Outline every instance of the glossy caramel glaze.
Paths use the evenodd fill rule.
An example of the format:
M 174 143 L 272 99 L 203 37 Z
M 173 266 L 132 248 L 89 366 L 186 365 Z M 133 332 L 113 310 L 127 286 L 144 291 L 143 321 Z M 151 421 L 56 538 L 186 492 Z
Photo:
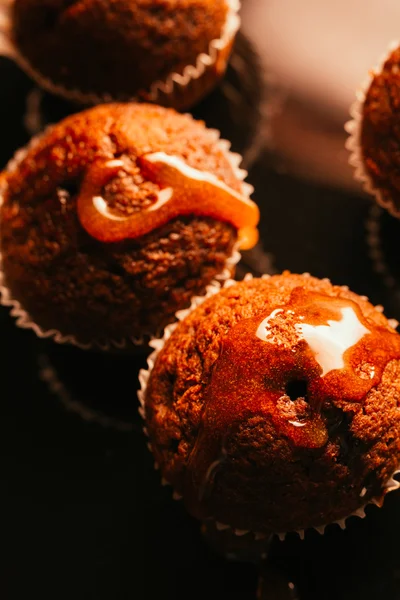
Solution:
M 230 188 L 214 175 L 187 166 L 183 160 L 160 152 L 141 156 L 138 160 L 144 178 L 158 185 L 160 189 L 156 203 L 147 208 L 132 215 L 119 215 L 115 212 L 110 211 L 102 196 L 105 185 L 125 168 L 121 160 L 96 159 L 86 173 L 78 199 L 78 216 L 83 227 L 94 238 L 103 242 L 115 242 L 138 238 L 151 232 L 178 217 L 192 215 L 209 217 L 229 223 L 238 229 L 239 246 L 244 249 L 252 248 L 258 241 L 257 225 L 259 220 L 259 212 L 255 203 L 245 196 Z

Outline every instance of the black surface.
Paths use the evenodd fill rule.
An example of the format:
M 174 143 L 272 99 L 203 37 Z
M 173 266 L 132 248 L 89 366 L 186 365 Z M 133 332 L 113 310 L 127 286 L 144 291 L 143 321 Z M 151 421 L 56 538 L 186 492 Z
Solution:
M 31 332 L 18 330 L 4 308 L 0 312 L 2 349 L 1 376 L 1 517 L 0 542 L 3 552 L 1 564 L 1 600 L 23 600 L 34 597 L 64 600 L 157 599 L 180 600 L 255 599 L 258 573 L 256 566 L 228 562 L 213 554 L 203 542 L 197 523 L 187 516 L 180 504 L 172 500 L 170 490 L 161 486 L 136 415 L 137 369 L 144 359 L 135 357 L 118 364 L 96 354 L 84 359 L 81 350 L 65 350 L 38 341 Z M 264 247 L 275 255 L 277 269 L 308 271 L 369 295 L 374 302 L 389 303 L 388 291 L 373 271 L 366 250 L 364 223 L 370 206 L 364 199 L 349 197 L 335 191 L 313 187 L 269 170 L 266 158 L 261 156 L 249 175 L 262 211 L 261 231 Z M 344 533 L 335 525 L 322 537 L 311 531 L 303 542 L 293 535 L 285 542 L 273 541 L 268 564 L 277 579 L 275 588 L 267 590 L 271 599 L 278 600 L 288 581 L 295 583 L 300 600 L 400 600 L 400 493 L 390 494 L 383 509 L 371 507 L 365 520 L 352 519 Z M 86 377 L 80 391 L 75 388 L 73 394 L 86 396 L 86 402 L 95 402 L 99 389 L 106 389 L 116 416 L 138 424 L 134 431 L 122 432 L 85 421 L 65 407 L 38 377 L 38 359 L 44 352 L 65 365 L 63 377 L 73 382 L 79 372 Z M 28 80 L 6 61 L 1 61 L 1 119 L 0 160 L 4 163 L 27 138 L 22 125 L 23 99 L 30 86 Z M 96 359 L 101 370 L 103 379 L 96 379 Z M 98 384 L 108 378 L 107 386 Z
M 390 213 L 377 205 L 372 205 L 369 214 L 366 226 L 367 231 L 368 251 L 374 270 L 379 276 L 388 290 L 388 301 L 387 308 L 393 313 L 400 314 L 400 249 L 398 241 L 400 234 L 400 220 L 391 215 Z

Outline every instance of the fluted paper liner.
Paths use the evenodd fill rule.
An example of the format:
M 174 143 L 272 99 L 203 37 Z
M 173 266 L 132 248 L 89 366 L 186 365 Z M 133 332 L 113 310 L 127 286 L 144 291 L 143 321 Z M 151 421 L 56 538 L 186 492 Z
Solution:
M 151 340 L 149 345 L 154 349 L 147 359 L 148 369 L 142 369 L 139 374 L 140 388 L 138 392 L 139 405 L 139 413 L 145 421 L 145 397 L 148 381 L 152 370 L 159 354 L 177 326 L 190 313 L 207 299 L 219 292 L 222 288 L 226 288 L 239 283 L 231 279 L 227 279 L 223 286 L 217 286 L 211 285 L 207 288 L 207 292 L 204 296 L 193 298 L 190 308 L 176 312 L 177 321 L 169 325 L 165 328 L 163 337 L 158 339 Z M 394 479 L 395 475 L 400 474 L 400 469 L 397 469 L 389 479 L 385 485 L 383 495 L 377 498 L 372 498 L 361 507 L 352 513 L 341 519 L 322 525 L 293 531 L 281 532 L 270 532 L 279 537 L 280 540 L 284 540 L 289 534 L 297 533 L 301 539 L 304 539 L 306 531 L 314 530 L 323 535 L 327 527 L 331 525 L 337 525 L 342 529 L 346 528 L 347 520 L 353 517 L 365 518 L 365 507 L 371 504 L 382 507 L 384 498 L 389 492 L 394 491 L 400 488 L 400 483 Z M 268 534 L 261 532 L 257 532 L 235 528 L 228 524 L 222 523 L 214 520 L 217 530 L 221 531 L 229 529 L 238 536 L 242 536 L 250 534 L 254 535 L 256 539 L 262 539 L 268 537 Z M 396 328 L 398 324 L 397 320 L 390 319 L 389 323 L 391 327 Z M 183 497 L 174 490 L 173 498 L 180 501 Z M 161 480 L 162 485 L 171 485 L 163 476 Z M 244 278 L 245 281 L 253 279 L 253 275 L 249 274 Z M 383 307 L 375 306 L 376 311 L 383 312 Z M 271 276 L 268 273 L 262 276 L 265 280 Z M 146 436 L 148 437 L 148 432 L 145 425 L 143 429 Z M 159 466 L 155 461 L 154 466 L 156 470 L 159 470 Z M 152 447 L 149 441 L 148 448 L 152 453 Z M 348 290 L 348 286 L 342 286 L 343 290 Z M 365 487 L 362 493 L 364 496 L 367 491 Z M 366 296 L 362 296 L 363 299 L 367 300 Z M 304 273 L 304 277 L 310 273 Z
M 15 0 L 0 0 L 0 55 L 4 55 L 12 59 L 33 79 L 42 87 L 51 93 L 61 96 L 71 101 L 87 105 L 92 105 L 114 101 L 124 102 L 146 100 L 166 106 L 173 106 L 180 109 L 189 107 L 211 90 L 214 84 L 225 71 L 236 34 L 240 26 L 239 10 L 240 6 L 240 0 L 226 0 L 228 7 L 226 21 L 220 37 L 211 41 L 207 53 L 202 53 L 197 57 L 195 64 L 186 66 L 181 74 L 172 73 L 163 81 L 154 81 L 149 90 L 141 90 L 134 96 L 119 94 L 115 96 L 105 93 L 101 94 L 84 92 L 78 89 L 70 89 L 54 82 L 35 69 L 26 57 L 21 54 L 13 40 L 12 31 L 12 6 Z
M 369 74 L 356 93 L 356 99 L 350 109 L 351 120 L 345 124 L 345 129 L 349 135 L 346 144 L 346 148 L 350 151 L 349 162 L 354 169 L 354 178 L 361 183 L 364 190 L 375 198 L 379 205 L 383 207 L 396 217 L 400 217 L 400 210 L 395 208 L 391 201 L 384 198 L 380 190 L 374 183 L 365 166 L 361 143 L 361 135 L 363 120 L 363 109 L 367 94 L 370 87 L 376 74 L 382 72 L 385 63 L 394 50 L 400 46 L 400 41 L 393 41 L 389 46 L 387 51 L 381 58 L 375 67 L 370 70 Z
M 119 339 L 106 339 L 100 338 L 84 343 L 75 336 L 66 334 L 56 329 L 42 329 L 24 308 L 22 303 L 13 297 L 11 290 L 7 286 L 2 261 L 2 256 L 0 250 L 0 304 L 11 308 L 10 314 L 16 318 L 16 325 L 21 328 L 33 330 L 39 338 L 50 338 L 57 343 L 68 343 L 85 350 L 92 349 L 97 349 L 102 351 L 117 350 L 125 351 L 132 347 L 142 346 L 152 334 L 150 332 L 144 336 Z M 248 172 L 240 168 L 242 160 L 241 154 L 230 152 L 230 142 L 220 138 L 220 132 L 215 129 L 207 129 L 229 161 L 236 176 L 242 183 L 242 192 L 246 197 L 250 197 L 254 190 L 253 186 L 244 181 Z M 45 134 L 51 130 L 52 126 L 48 126 L 41 134 L 31 139 L 27 146 L 18 150 L 5 168 L 6 173 L 15 171 L 30 149 L 34 148 Z M 241 258 L 241 256 L 236 245 L 231 255 L 226 261 L 225 266 L 221 273 L 217 274 L 210 285 L 220 287 L 221 283 L 230 278 L 235 267 Z M 3 203 L 4 189 L 0 184 L 0 207 Z

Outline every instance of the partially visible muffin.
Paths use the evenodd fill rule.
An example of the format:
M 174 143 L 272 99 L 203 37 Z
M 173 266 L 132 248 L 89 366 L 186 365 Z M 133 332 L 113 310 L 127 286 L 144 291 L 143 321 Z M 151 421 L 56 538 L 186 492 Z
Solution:
M 312 277 L 286 273 L 265 279 L 256 279 L 235 284 L 210 297 L 179 323 L 157 356 L 143 396 L 146 424 L 155 458 L 164 477 L 182 497 L 187 509 L 200 520 L 213 519 L 238 530 L 271 533 L 318 527 L 344 518 L 357 511 L 369 501 L 383 497 L 400 459 L 400 338 L 386 318 L 365 299 L 343 288 Z
M 198 57 L 202 54 L 208 55 L 211 41 L 222 37 L 232 10 L 227 0 L 83 0 L 77 2 L 69 0 L 15 0 L 13 12 L 13 35 L 17 48 L 23 57 L 34 70 L 46 79 L 65 88 L 123 100 L 139 96 L 147 98 L 152 84 L 158 81 L 165 82 L 172 73 L 181 75 L 187 66 L 196 67 Z M 223 73 L 225 65 L 215 65 L 213 84 Z M 226 53 L 228 58 L 230 45 Z M 232 35 L 229 44 L 233 41 Z
M 400 47 L 391 52 L 380 70 L 372 74 L 372 80 L 366 92 L 366 96 L 361 108 L 361 116 L 359 140 L 361 146 L 360 150 L 364 170 L 381 204 L 385 205 L 393 213 L 400 215 L 400 179 L 399 175 L 400 163 L 400 140 L 399 136 L 400 126 Z
M 71 116 L 50 129 L 29 148 L 1 178 L 3 199 L 0 228 L 4 283 L 13 296 L 43 330 L 58 330 L 64 335 L 72 335 L 84 343 L 99 339 L 118 340 L 155 333 L 173 319 L 176 311 L 189 305 L 192 297 L 202 293 L 215 276 L 223 272 L 238 240 L 238 231 L 231 221 L 205 215 L 198 186 L 195 206 L 191 195 L 191 182 L 183 178 L 165 189 L 149 157 L 158 156 L 211 181 L 203 199 L 218 210 L 218 195 L 222 189 L 224 203 L 231 199 L 245 206 L 254 206 L 243 194 L 244 186 L 229 154 L 213 132 L 189 116 L 151 105 L 105 105 Z M 174 202 L 175 197 L 188 200 L 190 210 L 180 212 L 157 227 L 152 225 L 161 209 Z M 150 220 L 150 230 L 141 236 L 122 228 L 128 223 L 134 229 L 145 219 Z M 160 163 L 160 169 L 169 167 Z

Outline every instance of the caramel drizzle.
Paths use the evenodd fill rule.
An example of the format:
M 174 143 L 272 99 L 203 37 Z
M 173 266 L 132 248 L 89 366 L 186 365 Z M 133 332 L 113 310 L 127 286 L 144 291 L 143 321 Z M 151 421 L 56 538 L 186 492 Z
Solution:
M 82 184 L 77 203 L 78 215 L 82 226 L 93 237 L 103 242 L 118 242 L 127 239 L 135 239 L 151 232 L 180 216 L 199 215 L 230 223 L 238 230 L 239 245 L 243 249 L 248 249 L 254 246 L 258 240 L 257 225 L 259 221 L 259 209 L 253 201 L 230 188 L 213 174 L 189 167 L 182 159 L 159 152 L 144 155 L 138 159 L 143 176 L 160 187 L 157 201 L 148 208 L 129 216 L 121 216 L 111 212 L 101 194 L 104 187 L 125 167 L 121 160 L 96 159 L 89 168 Z
M 261 417 L 271 424 L 277 432 L 298 448 L 317 449 L 326 445 L 330 434 L 321 411 L 325 401 L 338 399 L 351 402 L 362 402 L 368 392 L 380 382 L 385 367 L 389 361 L 400 358 L 400 336 L 395 333 L 364 318 L 358 305 L 350 300 L 330 297 L 296 288 L 292 293 L 289 303 L 265 315 L 240 321 L 223 339 L 220 354 L 214 366 L 212 376 L 207 390 L 201 428 L 187 465 L 184 494 L 192 512 L 206 517 L 214 481 L 219 468 L 223 469 L 229 460 L 226 454 L 226 442 L 250 417 Z M 355 345 L 343 348 L 343 368 L 324 371 L 316 353 L 299 333 L 299 325 L 308 324 L 315 327 L 338 323 L 350 307 L 360 323 Z M 287 397 L 287 384 L 293 380 L 307 382 L 307 402 L 300 399 L 301 407 Z M 270 332 L 260 337 L 260 329 L 263 321 L 269 321 Z

